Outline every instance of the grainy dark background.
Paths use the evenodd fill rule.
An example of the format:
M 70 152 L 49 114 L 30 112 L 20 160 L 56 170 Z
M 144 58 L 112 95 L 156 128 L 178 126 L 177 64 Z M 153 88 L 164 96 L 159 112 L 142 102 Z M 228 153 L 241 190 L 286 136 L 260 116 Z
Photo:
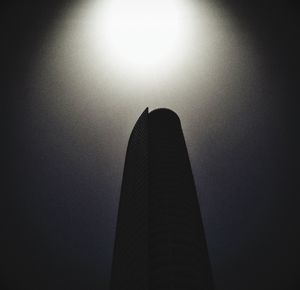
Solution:
M 30 62 L 39 51 L 40 45 L 53 23 L 74 1 L 12 1 L 1 5 L 2 53 L 2 106 L 4 121 L 3 156 L 4 171 L 1 194 L 1 277 L 0 281 L 1 289 L 108 289 L 115 221 L 118 197 L 104 198 L 103 192 L 117 192 L 120 186 L 121 170 L 110 165 L 113 160 L 106 151 L 98 156 L 93 155 L 94 145 L 93 141 L 106 142 L 103 136 L 93 137 L 90 142 L 76 143 L 75 132 L 51 123 L 53 116 L 46 116 L 32 125 L 28 122 L 33 111 L 40 109 L 32 104 L 28 87 Z M 207 134 L 203 152 L 208 153 L 191 160 L 197 185 L 203 195 L 201 204 L 217 290 L 260 289 L 298 289 L 299 277 L 299 256 L 297 251 L 299 242 L 299 207 L 296 183 L 298 175 L 293 167 L 296 163 L 297 108 L 295 102 L 298 92 L 299 73 L 298 69 L 299 53 L 296 46 L 299 36 L 296 20 L 297 13 L 295 1 L 220 1 L 216 1 L 235 18 L 235 23 L 255 39 L 261 52 L 266 70 L 264 92 L 264 106 L 265 117 L 257 122 L 255 112 L 245 110 L 245 117 L 221 126 L 220 134 Z M 231 144 L 235 134 L 242 136 L 240 132 L 252 124 L 255 128 L 237 142 Z M 47 142 L 49 133 L 57 138 L 57 143 Z M 136 119 L 142 111 L 132 113 Z M 86 133 L 92 135 L 98 130 L 94 129 Z M 118 139 L 112 136 L 111 143 Z M 111 176 L 120 176 L 115 181 Z M 109 122 L 102 126 L 111 126 Z

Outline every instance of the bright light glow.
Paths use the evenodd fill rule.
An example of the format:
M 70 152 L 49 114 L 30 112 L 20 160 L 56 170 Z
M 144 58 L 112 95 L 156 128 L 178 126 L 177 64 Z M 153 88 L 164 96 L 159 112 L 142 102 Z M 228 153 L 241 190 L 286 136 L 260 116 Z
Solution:
M 78 0 L 56 19 L 36 56 L 32 78 L 36 81 L 35 87 L 39 89 L 37 95 L 41 94 L 41 88 L 55 99 L 55 96 L 74 101 L 80 112 L 89 103 L 98 118 L 105 110 L 99 114 L 99 107 L 122 108 L 134 109 L 127 116 L 133 115 L 147 106 L 151 108 L 160 107 L 170 107 L 177 112 L 195 110 L 199 113 L 200 107 L 205 112 L 207 104 L 211 104 L 221 95 L 228 97 L 228 91 L 235 82 L 241 83 L 242 78 L 249 79 L 256 76 L 253 71 L 255 60 L 249 40 L 237 29 L 231 18 L 222 7 L 215 6 L 212 0 Z M 62 105 L 54 110 L 66 109 Z
M 107 0 L 101 5 L 97 32 L 100 48 L 99 53 L 103 53 L 105 59 L 119 71 L 126 73 L 133 73 L 143 75 L 156 74 L 160 74 L 171 70 L 186 54 L 185 48 L 187 47 L 188 37 L 191 29 L 188 27 L 189 19 L 188 7 L 183 0 Z

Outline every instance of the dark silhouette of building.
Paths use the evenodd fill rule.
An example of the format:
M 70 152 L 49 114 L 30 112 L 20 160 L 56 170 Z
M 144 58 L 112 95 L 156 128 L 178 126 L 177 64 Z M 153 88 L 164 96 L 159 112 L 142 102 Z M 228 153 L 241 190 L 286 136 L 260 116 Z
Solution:
M 158 109 L 149 113 L 147 108 L 139 118 L 131 134 L 127 150 L 124 171 L 119 207 L 112 267 L 110 290 L 193 290 L 206 290 L 213 288 L 212 278 L 208 254 L 199 206 L 191 168 L 179 118 L 175 113 L 167 109 Z

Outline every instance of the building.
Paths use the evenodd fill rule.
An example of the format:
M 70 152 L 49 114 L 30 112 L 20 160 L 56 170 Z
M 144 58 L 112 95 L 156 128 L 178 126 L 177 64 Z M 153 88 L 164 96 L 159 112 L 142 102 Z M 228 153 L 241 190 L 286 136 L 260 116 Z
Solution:
M 188 155 L 179 118 L 175 113 L 167 109 L 158 109 L 149 113 L 147 108 L 139 118 L 131 134 L 127 150 L 120 198 L 111 276 L 110 290 L 190 290 L 194 289 L 203 290 L 213 289 L 212 276 L 198 199 Z

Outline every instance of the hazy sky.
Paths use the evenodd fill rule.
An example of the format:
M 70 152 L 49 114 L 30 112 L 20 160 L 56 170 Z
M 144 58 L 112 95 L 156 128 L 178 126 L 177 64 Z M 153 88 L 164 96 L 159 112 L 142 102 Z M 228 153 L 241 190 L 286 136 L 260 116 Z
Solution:
M 3 279 L 15 290 L 26 284 L 31 289 L 107 289 L 119 195 L 127 142 L 134 123 L 145 108 L 167 107 L 175 111 L 180 117 L 189 153 L 200 202 L 216 284 L 216 290 L 239 289 L 281 289 L 290 282 L 289 290 L 295 285 L 295 241 L 290 243 L 296 225 L 292 199 L 287 200 L 288 158 L 287 112 L 285 106 L 295 91 L 291 85 L 293 72 L 288 50 L 284 44 L 289 26 L 287 12 L 283 20 L 278 17 L 282 10 L 289 11 L 288 5 L 281 7 L 275 3 L 272 11 L 265 5 L 248 4 L 244 7 L 236 1 L 226 1 L 165 0 L 156 8 L 157 1 L 146 11 L 159 11 L 154 27 L 145 24 L 149 38 L 138 29 L 133 35 L 128 35 L 140 14 L 129 8 L 130 23 L 119 8 L 124 23 L 116 22 L 115 18 L 106 19 L 105 9 L 113 14 L 115 6 L 109 6 L 109 0 L 91 0 L 87 1 L 68 1 L 64 5 L 50 1 L 44 5 L 15 3 L 7 7 L 7 24 L 13 16 L 16 24 L 7 27 L 10 43 L 7 93 L 12 101 L 11 141 L 13 186 L 10 191 L 7 213 L 9 218 L 6 239 L 10 246 L 5 254 L 6 268 Z M 164 30 L 155 35 L 150 34 L 160 27 Z M 127 0 L 130 8 L 136 0 Z M 20 71 L 15 77 L 14 69 Z

